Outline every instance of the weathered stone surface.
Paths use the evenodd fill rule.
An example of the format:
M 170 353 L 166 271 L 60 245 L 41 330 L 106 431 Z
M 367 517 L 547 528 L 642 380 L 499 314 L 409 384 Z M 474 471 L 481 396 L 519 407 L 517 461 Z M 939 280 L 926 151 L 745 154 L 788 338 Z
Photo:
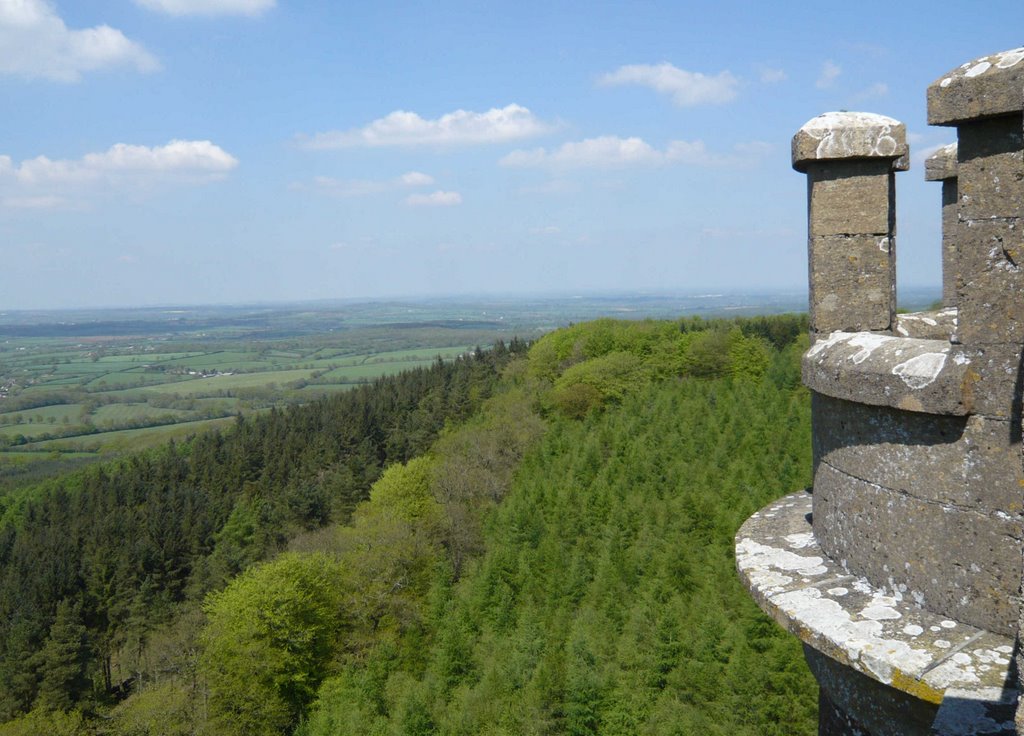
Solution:
M 815 392 L 839 399 L 932 414 L 964 415 L 973 409 L 971 386 L 965 381 L 971 361 L 964 351 L 946 341 L 902 338 L 867 332 L 852 333 L 837 331 L 815 342 L 804 357 L 802 365 L 803 383 Z
M 853 112 L 829 112 L 809 120 L 797 133 L 792 140 L 792 164 L 797 171 L 804 171 L 809 162 L 840 159 L 881 158 L 890 160 L 897 170 L 904 170 L 909 150 L 906 141 L 905 126 L 895 119 L 873 113 Z
M 959 221 L 983 220 L 1001 218 L 1018 218 L 1024 215 L 1024 171 L 1022 118 L 1019 114 L 964 124 L 958 128 L 958 167 Z M 1024 98 L 1024 86 L 1019 94 Z
M 953 307 L 945 307 L 941 310 L 913 313 L 897 314 L 895 334 L 901 337 L 908 337 L 920 339 L 948 341 L 955 330 L 957 322 L 957 310 Z
M 958 181 L 955 177 L 942 182 L 942 269 L 943 307 L 955 307 L 957 303 L 957 288 L 961 277 L 957 242 L 958 232 Z
M 1014 714 L 1019 698 L 1019 691 L 1009 688 L 994 688 L 987 692 L 973 690 L 963 691 L 952 688 L 947 691 L 933 724 L 931 734 L 937 736 L 1012 736 L 1018 733 L 1014 721 Z
M 893 241 L 885 236 L 861 235 L 816 237 L 809 239 L 810 301 L 810 318 L 812 329 L 818 333 L 838 330 L 859 331 L 890 331 L 895 319 L 896 300 L 892 253 Z
M 871 678 L 853 669 L 843 666 L 805 645 L 804 652 L 809 668 L 820 685 L 819 714 L 819 736 L 862 736 L 868 733 L 874 736 L 929 736 L 938 708 L 936 704 L 915 697 Z
M 1024 105 L 1021 92 L 1024 87 L 1024 46 L 979 58 L 961 65 L 941 77 L 927 88 L 928 123 L 932 125 L 953 125 L 970 120 L 1007 114 L 1021 110 Z
M 843 472 L 926 501 L 965 508 L 969 507 L 990 515 L 1020 516 L 1024 512 L 1023 499 L 1024 473 L 1020 458 L 1021 444 L 1011 423 L 978 416 L 965 417 L 928 415 L 840 400 L 812 394 L 813 442 L 815 462 L 824 462 Z
M 919 606 L 910 593 L 872 586 L 865 578 L 851 575 L 822 551 L 811 529 L 811 493 L 802 492 L 781 498 L 753 515 L 736 534 L 736 563 L 740 577 L 762 609 L 807 645 L 839 664 L 926 702 L 938 704 L 949 689 L 973 692 L 982 700 L 994 690 L 1003 691 L 1013 650 L 1013 637 L 983 630 Z
M 909 599 L 938 614 L 1011 637 L 1015 631 L 1019 610 L 1018 588 L 1021 577 L 1021 524 L 1019 516 L 986 514 L 952 505 L 924 501 L 847 474 L 822 461 L 815 472 L 813 525 L 815 538 L 822 549 L 848 571 Z
M 850 161 L 827 161 L 810 165 L 807 169 L 810 203 L 809 232 L 811 236 L 871 234 L 885 236 L 892 232 L 895 222 L 895 194 L 894 177 L 888 160 L 866 159 Z
M 955 340 L 969 346 L 1012 345 L 1024 344 L 1024 218 L 1001 220 L 978 220 L 960 224 L 957 234 L 960 275 L 957 293 L 958 321 Z
M 940 148 L 925 160 L 925 181 L 941 181 L 957 177 L 957 143 L 951 143 Z

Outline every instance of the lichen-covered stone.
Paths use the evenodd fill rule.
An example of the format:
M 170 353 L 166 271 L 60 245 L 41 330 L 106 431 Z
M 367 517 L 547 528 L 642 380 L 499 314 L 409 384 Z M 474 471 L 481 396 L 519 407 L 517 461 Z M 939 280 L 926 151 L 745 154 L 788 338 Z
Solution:
M 971 411 L 973 393 L 966 379 L 971 366 L 970 359 L 964 351 L 946 341 L 903 338 L 868 332 L 851 333 L 838 331 L 815 342 L 804 357 L 802 367 L 803 383 L 816 392 L 839 399 L 932 414 L 963 415 Z
M 1020 442 L 1010 422 L 976 416 L 963 417 L 926 415 L 835 399 L 819 394 L 812 394 L 813 442 L 815 463 L 824 462 L 841 471 L 925 501 L 975 509 L 981 513 L 1020 518 L 1024 513 L 1021 489 L 1024 484 Z
M 1024 170 L 1022 118 L 1019 113 L 1015 116 L 1008 116 L 961 125 L 959 129 L 958 164 L 959 217 L 961 222 L 1002 218 L 1018 218 L 1024 215 Z M 1024 98 L 1024 86 L 1019 94 Z
M 958 229 L 957 258 L 960 272 L 957 292 L 958 322 L 955 339 L 967 346 L 1024 345 L 1024 217 L 1011 219 L 979 220 L 961 224 Z
M 812 496 L 808 493 L 796 493 L 773 502 L 749 518 L 736 534 L 736 565 L 741 579 L 762 609 L 811 648 L 837 663 L 926 703 L 939 704 L 948 690 L 973 692 L 981 700 L 1004 688 L 1013 650 L 1013 637 L 977 628 L 919 605 L 909 591 L 875 586 L 863 577 L 849 573 L 820 547 L 811 526 Z M 843 699 L 854 720 L 868 719 L 867 709 L 854 707 L 856 698 Z M 834 696 L 837 690 L 828 679 L 824 684 Z M 859 687 L 857 678 L 849 678 L 848 687 Z
M 897 314 L 895 332 L 896 336 L 920 339 L 948 341 L 954 332 L 957 324 L 957 311 L 955 307 L 945 307 L 940 310 L 921 312 Z
M 826 463 L 819 463 L 815 473 L 813 525 L 815 538 L 825 552 L 846 569 L 917 602 L 926 609 L 965 623 L 1009 636 L 1015 633 L 1019 609 L 1018 588 L 1022 571 L 1020 518 L 1004 514 L 984 514 L 977 510 L 922 500 L 839 471 Z
M 825 333 L 838 330 L 855 331 L 890 331 L 895 318 L 896 300 L 892 255 L 893 243 L 890 237 L 874 235 L 834 235 L 809 238 L 810 304 L 810 319 L 813 331 Z
M 957 177 L 957 144 L 953 143 L 941 147 L 925 160 L 925 181 L 941 181 Z
M 827 162 L 808 170 L 810 205 L 809 229 L 812 236 L 831 235 L 869 234 L 886 236 L 893 230 L 895 210 L 894 176 L 888 161 L 866 159 L 849 161 Z
M 904 170 L 909 150 L 906 141 L 905 125 L 895 119 L 873 113 L 853 112 L 829 112 L 809 120 L 797 133 L 792 140 L 792 164 L 797 171 L 806 171 L 809 163 L 841 159 L 880 158 L 889 160 L 897 170 Z
M 961 65 L 941 77 L 927 88 L 928 123 L 932 125 L 955 125 L 967 121 L 1019 112 L 1024 106 L 1022 91 L 1024 87 L 1024 46 L 976 59 Z

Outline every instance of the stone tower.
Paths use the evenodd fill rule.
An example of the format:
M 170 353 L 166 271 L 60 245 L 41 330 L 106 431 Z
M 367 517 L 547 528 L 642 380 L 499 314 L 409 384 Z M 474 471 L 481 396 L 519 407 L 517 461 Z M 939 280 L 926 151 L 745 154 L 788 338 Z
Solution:
M 898 316 L 895 295 L 895 175 L 909 167 L 904 125 L 890 118 L 868 113 L 827 113 L 806 123 L 792 139 L 793 167 L 807 176 L 811 346 L 803 360 L 803 381 L 812 393 L 814 489 L 783 498 L 753 515 L 736 535 L 738 573 L 762 608 L 803 641 L 807 660 L 820 685 L 820 734 L 1012 734 L 1019 686 L 1014 660 L 1021 607 L 1024 471 L 1021 454 L 1022 352 L 1024 341 L 1024 47 L 964 63 L 932 84 L 927 93 L 929 124 L 956 127 L 958 143 L 939 150 L 925 164 L 926 179 L 942 182 L 943 310 Z

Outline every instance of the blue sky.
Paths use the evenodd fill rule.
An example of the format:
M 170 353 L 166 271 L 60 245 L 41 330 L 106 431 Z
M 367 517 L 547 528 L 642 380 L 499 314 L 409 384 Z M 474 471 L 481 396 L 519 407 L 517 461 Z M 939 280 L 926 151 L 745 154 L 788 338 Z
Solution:
M 908 124 L 913 168 L 898 177 L 900 284 L 939 285 L 939 186 L 923 181 L 922 155 L 955 138 L 952 130 L 925 126 L 925 86 L 969 59 L 1024 44 L 1024 3 L 994 0 L 979 6 L 930 2 L 782 3 L 328 2 L 252 0 L 0 0 L 0 309 L 504 293 L 802 288 L 806 282 L 805 182 L 790 166 L 789 138 L 810 117 L 836 108 L 879 112 Z

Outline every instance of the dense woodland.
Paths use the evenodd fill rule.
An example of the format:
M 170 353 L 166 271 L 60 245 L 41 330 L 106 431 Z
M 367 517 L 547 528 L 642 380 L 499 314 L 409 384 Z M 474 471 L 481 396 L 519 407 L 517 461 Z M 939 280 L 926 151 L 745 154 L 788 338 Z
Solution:
M 309 405 L 238 421 L 234 428 L 85 470 L 0 497 L 0 716 L 0 734 L 148 735 L 505 734 L 813 734 L 816 690 L 796 642 L 761 615 L 735 578 L 731 539 L 742 520 L 770 499 L 809 484 L 809 401 L 798 380 L 806 319 L 788 316 L 725 321 L 588 322 L 549 334 L 527 349 L 521 341 L 393 377 Z

